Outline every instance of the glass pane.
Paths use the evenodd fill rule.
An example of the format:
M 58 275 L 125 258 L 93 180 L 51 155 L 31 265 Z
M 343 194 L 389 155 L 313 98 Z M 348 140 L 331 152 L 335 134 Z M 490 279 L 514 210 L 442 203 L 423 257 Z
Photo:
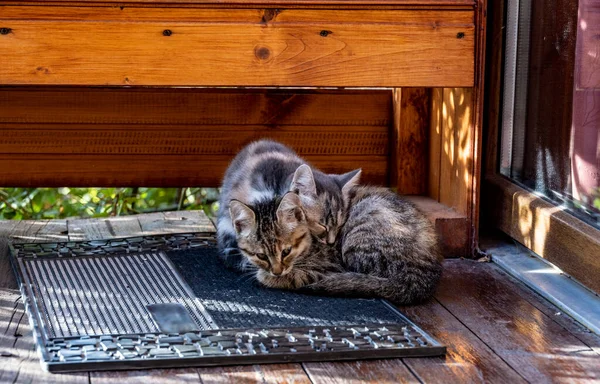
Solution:
M 549 199 L 568 208 L 571 212 L 587 222 L 600 228 L 600 0 L 509 0 L 507 10 L 503 119 L 502 123 L 500 172 Z

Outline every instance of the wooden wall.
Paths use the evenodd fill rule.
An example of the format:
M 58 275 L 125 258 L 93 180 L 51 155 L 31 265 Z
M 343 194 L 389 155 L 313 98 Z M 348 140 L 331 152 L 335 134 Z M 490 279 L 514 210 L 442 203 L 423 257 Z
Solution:
M 389 184 L 390 146 L 392 115 L 392 91 L 345 91 L 158 89 L 46 88 L 38 89 L 0 89 L 0 186 L 174 186 L 217 186 L 230 160 L 244 145 L 259 138 L 268 137 L 287 143 L 317 167 L 332 173 L 362 168 L 365 182 L 385 185 Z

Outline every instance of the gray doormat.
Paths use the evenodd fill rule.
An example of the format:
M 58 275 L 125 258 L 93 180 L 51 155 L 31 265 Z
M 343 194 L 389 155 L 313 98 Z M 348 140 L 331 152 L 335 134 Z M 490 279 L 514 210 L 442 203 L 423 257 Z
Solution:
M 318 297 L 260 287 L 251 278 L 225 269 L 219 262 L 214 237 L 206 234 L 184 234 L 84 242 L 41 244 L 21 244 L 12 246 L 12 260 L 41 354 L 42 366 L 52 372 L 271 363 L 278 362 L 340 360 L 416 356 L 437 356 L 445 353 L 445 348 L 407 319 L 390 304 L 382 300 Z

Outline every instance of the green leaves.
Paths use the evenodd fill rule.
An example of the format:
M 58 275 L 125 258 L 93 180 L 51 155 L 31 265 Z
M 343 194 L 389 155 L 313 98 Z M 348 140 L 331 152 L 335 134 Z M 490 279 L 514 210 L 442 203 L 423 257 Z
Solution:
M 63 188 L 0 188 L 0 219 L 48 219 L 74 217 L 100 217 L 117 216 L 158 211 L 177 210 L 203 210 L 210 216 L 214 216 L 218 207 L 218 190 L 213 188 L 80 188 Z

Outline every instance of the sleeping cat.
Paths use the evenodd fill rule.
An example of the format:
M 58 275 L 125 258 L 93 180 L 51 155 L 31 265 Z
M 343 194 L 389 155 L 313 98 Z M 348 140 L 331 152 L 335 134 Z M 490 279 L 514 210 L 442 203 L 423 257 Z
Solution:
M 263 201 L 250 207 L 238 201 L 231 201 L 231 214 L 240 250 L 255 269 L 257 281 L 268 287 L 297 290 L 334 295 L 369 297 L 382 297 L 398 304 L 411 304 L 424 300 L 432 294 L 440 278 L 442 269 L 438 252 L 435 232 L 427 220 L 413 205 L 386 189 L 370 187 L 358 187 L 353 189 L 349 215 L 337 244 L 331 245 L 320 242 L 311 234 L 300 196 L 290 192 L 282 198 Z
M 311 233 L 305 212 L 302 207 L 300 196 L 290 191 L 282 197 L 257 202 L 251 207 L 236 200 L 231 201 L 230 206 L 231 215 L 237 235 L 237 242 L 240 250 L 254 268 L 256 272 L 256 277 L 259 282 L 267 287 L 289 289 L 296 289 L 319 280 L 328 272 L 342 272 L 338 251 L 336 247 L 322 243 Z
M 328 274 L 318 281 L 303 288 L 305 291 L 322 292 L 335 295 L 356 296 L 380 296 L 398 304 L 410 304 L 422 301 L 432 294 L 439 281 L 442 271 L 442 258 L 439 252 L 437 238 L 434 228 L 425 216 L 412 204 L 388 189 L 368 186 L 360 186 L 352 189 L 349 214 L 339 240 L 342 264 L 345 272 Z
M 292 149 L 280 143 L 269 140 L 260 140 L 245 147 L 232 161 L 225 174 L 221 190 L 217 223 L 217 235 L 220 252 L 226 265 L 230 267 L 242 269 L 246 260 L 239 255 L 235 232 L 230 215 L 230 201 L 235 200 L 250 205 L 280 197 L 290 190 L 296 192 L 300 198 L 312 234 L 324 242 L 334 243 L 340 228 L 343 224 L 347 213 L 350 189 L 357 184 L 360 176 L 360 169 L 341 175 L 328 175 L 316 170 L 312 170 Z

